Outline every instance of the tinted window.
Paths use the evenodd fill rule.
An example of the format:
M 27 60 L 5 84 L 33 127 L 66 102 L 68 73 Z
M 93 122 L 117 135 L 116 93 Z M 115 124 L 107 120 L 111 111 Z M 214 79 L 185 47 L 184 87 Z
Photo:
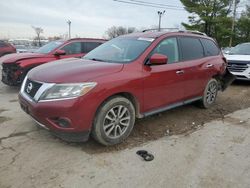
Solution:
M 181 37 L 180 40 L 180 44 L 182 55 L 182 60 L 186 61 L 187 60 L 191 60 L 198 59 L 204 57 L 204 55 L 203 48 L 199 39 L 192 37 Z
M 95 48 L 102 44 L 103 43 L 91 42 L 84 42 L 83 44 L 82 42 L 83 48 L 83 53 L 87 53 L 94 49 Z
M 81 43 L 79 42 L 75 42 L 68 44 L 61 49 L 64 50 L 66 53 L 66 55 L 75 54 L 80 54 L 82 53 L 81 50 L 82 52 L 81 47 Z
M 203 45 L 205 53 L 205 56 L 214 56 L 218 55 L 220 51 L 217 46 L 213 41 L 206 39 L 201 39 L 201 41 Z
M 166 39 L 160 42 L 158 46 L 154 49 L 152 53 L 151 53 L 152 55 L 156 53 L 160 54 L 165 55 L 168 57 L 168 63 L 172 63 L 180 61 L 179 60 L 179 56 L 177 40 L 176 38 L 169 38 L 167 39 Z

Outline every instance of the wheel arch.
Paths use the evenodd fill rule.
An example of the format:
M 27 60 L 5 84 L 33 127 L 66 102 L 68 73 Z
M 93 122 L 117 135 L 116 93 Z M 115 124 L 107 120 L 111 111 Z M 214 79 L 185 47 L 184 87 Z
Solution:
M 119 93 L 114 93 L 111 95 L 105 98 L 101 104 L 99 106 L 96 111 L 97 114 L 99 110 L 104 103 L 109 100 L 115 97 L 116 97 L 120 96 L 125 98 L 129 100 L 133 105 L 135 109 L 136 117 L 137 118 L 142 118 L 142 116 L 140 112 L 140 105 L 139 101 L 132 93 L 128 92 L 117 92 Z
M 222 90 L 222 75 L 218 73 L 218 74 L 213 75 L 212 78 L 214 78 L 218 83 L 219 90 Z

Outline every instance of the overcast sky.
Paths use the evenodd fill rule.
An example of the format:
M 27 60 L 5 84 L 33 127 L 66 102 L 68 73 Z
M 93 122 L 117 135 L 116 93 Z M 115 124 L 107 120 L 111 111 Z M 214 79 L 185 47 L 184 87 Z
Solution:
M 66 22 L 68 19 L 72 21 L 72 37 L 78 36 L 83 37 L 102 37 L 107 29 L 112 26 L 130 26 L 138 28 L 149 28 L 154 25 L 158 25 L 158 16 L 157 11 L 165 9 L 147 7 L 121 3 L 110 0 L 0 0 L 0 38 L 32 38 L 36 35 L 31 27 L 32 25 L 42 27 L 44 30 L 43 36 L 47 37 L 50 36 L 58 36 L 68 32 L 68 26 Z M 175 27 L 179 25 L 184 21 L 187 21 L 188 13 L 183 10 L 166 10 L 166 14 L 162 17 L 162 27 Z M 182 6 L 179 0 L 143 0 L 150 2 L 169 4 L 178 6 Z

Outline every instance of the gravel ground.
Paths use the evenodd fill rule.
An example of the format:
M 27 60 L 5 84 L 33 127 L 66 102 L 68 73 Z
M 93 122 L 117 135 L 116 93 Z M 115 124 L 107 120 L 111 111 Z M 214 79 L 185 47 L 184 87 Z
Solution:
M 130 137 L 122 144 L 111 147 L 103 147 L 91 139 L 85 143 L 67 143 L 56 138 L 43 129 L 37 128 L 36 124 L 20 109 L 17 98 L 18 88 L 11 88 L 0 83 L 0 188 L 19 187 L 117 187 L 164 187 L 168 186 L 173 187 L 184 187 L 189 184 L 189 187 L 249 187 L 250 172 L 249 149 L 250 143 L 249 136 L 249 110 L 245 111 L 250 105 L 250 82 L 236 82 L 223 93 L 219 93 L 217 103 L 210 109 L 201 109 L 194 104 L 184 106 L 153 116 L 138 120 Z M 135 151 L 142 148 L 147 148 L 156 155 L 155 162 L 150 163 L 149 167 L 135 155 Z M 226 115 L 237 110 L 243 111 L 235 117 Z M 234 127 L 242 123 L 241 128 Z M 236 169 L 232 173 L 229 169 Z M 230 153 L 224 156 L 226 152 Z M 150 172 L 145 174 L 144 171 Z M 193 147 L 192 143 L 196 143 Z
M 192 104 L 184 106 L 155 115 L 142 119 L 138 119 L 130 136 L 124 143 L 113 147 L 103 147 L 101 146 L 91 139 L 86 143 L 84 145 L 85 150 L 90 153 L 106 152 L 116 150 L 121 150 L 127 148 L 131 148 L 147 142 L 147 141 L 156 140 L 164 136 L 183 134 L 188 134 L 200 127 L 205 123 L 215 119 L 223 119 L 225 115 L 238 110 L 250 107 L 250 82 L 241 81 L 237 81 L 223 93 L 219 93 L 216 104 L 211 109 L 200 109 L 197 104 Z M 1 141 L 1 136 L 6 137 L 20 134 L 18 130 L 27 130 L 28 133 L 31 128 L 37 130 L 34 122 L 20 109 L 17 97 L 19 88 L 11 88 L 1 83 L 0 86 L 0 127 L 6 127 L 6 130 L 0 132 L 0 139 Z M 20 126 L 15 125 L 21 120 L 29 123 Z M 83 145 L 81 144 L 68 143 L 71 145 Z M 12 127 L 8 125 L 12 123 Z M 27 131 L 21 131 L 22 133 Z

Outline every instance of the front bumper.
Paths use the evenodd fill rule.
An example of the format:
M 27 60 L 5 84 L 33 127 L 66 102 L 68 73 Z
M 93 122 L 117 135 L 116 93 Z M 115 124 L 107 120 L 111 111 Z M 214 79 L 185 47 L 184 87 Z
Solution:
M 4 64 L 3 62 L 2 67 L 2 82 L 7 85 L 14 86 L 19 86 L 22 82 L 25 76 L 25 71 L 21 69 L 18 65 L 14 64 Z
M 234 76 L 235 74 L 236 79 L 239 80 L 246 80 L 250 81 L 250 66 L 248 69 L 243 72 L 239 73 L 240 72 L 231 72 Z
M 240 65 L 236 64 L 231 63 L 233 64 L 229 65 L 228 64 L 230 72 L 234 75 L 235 75 L 236 79 L 239 80 L 250 80 L 250 64 L 248 63 L 249 64 L 245 63 L 246 64 L 241 63 Z
M 73 142 L 83 142 L 88 140 L 90 132 L 91 125 L 84 124 L 84 118 L 82 118 L 82 114 L 77 113 L 77 105 L 75 105 L 76 101 L 72 100 L 65 100 L 63 103 L 58 101 L 52 102 L 45 102 L 37 103 L 28 98 L 21 93 L 19 95 L 19 102 L 22 109 L 41 127 L 46 129 L 56 136 L 66 141 Z M 53 120 L 57 117 L 62 117 L 66 118 L 70 120 L 70 126 L 66 128 L 65 127 L 61 127 Z

